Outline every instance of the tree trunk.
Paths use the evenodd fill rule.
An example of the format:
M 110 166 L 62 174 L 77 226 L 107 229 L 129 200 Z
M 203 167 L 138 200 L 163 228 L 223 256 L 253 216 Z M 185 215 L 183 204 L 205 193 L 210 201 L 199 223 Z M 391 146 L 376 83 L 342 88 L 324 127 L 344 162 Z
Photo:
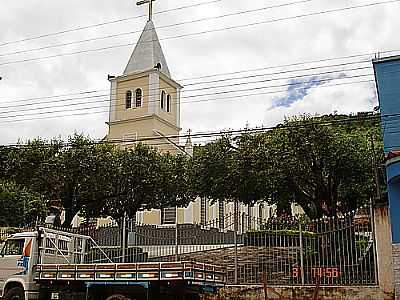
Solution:
M 65 216 L 64 223 L 63 221 L 62 227 L 68 228 L 72 227 L 72 224 L 71 224 L 74 218 L 77 213 L 77 211 L 71 208 L 66 208 L 65 211 Z

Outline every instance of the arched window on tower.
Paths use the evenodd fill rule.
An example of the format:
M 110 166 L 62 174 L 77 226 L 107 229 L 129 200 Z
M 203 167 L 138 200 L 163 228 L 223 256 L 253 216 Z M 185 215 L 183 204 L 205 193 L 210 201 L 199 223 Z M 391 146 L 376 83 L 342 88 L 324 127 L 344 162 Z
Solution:
M 143 92 L 142 91 L 139 87 L 138 89 L 136 89 L 135 93 L 136 97 L 136 101 L 135 106 L 137 107 L 141 107 L 142 105 Z
M 163 109 L 164 111 L 165 107 L 166 94 L 165 91 L 163 91 L 161 92 L 160 105 L 161 109 Z
M 126 109 L 128 109 L 132 108 L 132 93 L 131 91 L 127 91 L 126 94 L 126 100 L 125 98 L 126 104 Z
M 169 112 L 171 111 L 171 97 L 168 93 L 167 97 L 166 106 L 166 111 Z

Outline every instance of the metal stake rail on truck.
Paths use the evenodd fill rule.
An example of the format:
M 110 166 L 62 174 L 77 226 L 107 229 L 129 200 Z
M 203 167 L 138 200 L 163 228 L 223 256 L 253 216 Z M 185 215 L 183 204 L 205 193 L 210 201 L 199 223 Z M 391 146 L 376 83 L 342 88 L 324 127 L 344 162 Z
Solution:
M 207 292 L 215 292 L 217 288 L 222 287 L 226 279 L 225 270 L 217 266 L 193 262 L 158 262 L 136 263 L 114 263 L 94 241 L 91 237 L 40 227 L 37 231 L 18 233 L 7 239 L 1 251 L 0 258 L 0 298 L 7 300 L 51 299 L 70 300 L 91 299 L 122 300 L 137 300 L 180 299 L 191 300 L 198 299 L 200 293 Z M 105 259 L 98 259 L 100 253 Z

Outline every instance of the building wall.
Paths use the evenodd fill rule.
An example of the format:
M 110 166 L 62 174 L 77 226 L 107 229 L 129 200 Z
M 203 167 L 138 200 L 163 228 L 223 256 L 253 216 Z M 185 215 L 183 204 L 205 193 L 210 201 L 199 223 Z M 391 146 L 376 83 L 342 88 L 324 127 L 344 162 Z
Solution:
M 176 146 L 155 132 L 155 130 L 161 133 L 165 136 L 177 136 L 179 133 L 179 129 L 164 122 L 153 116 L 149 116 L 131 121 L 113 123 L 109 130 L 108 140 L 124 140 L 124 137 L 133 134 L 137 134 L 137 139 L 155 138 L 152 140 L 144 140 L 141 142 L 162 151 L 169 151 L 175 153 L 179 152 Z M 170 140 L 177 144 L 178 144 L 179 140 L 178 138 L 171 138 Z M 132 146 L 129 142 L 129 144 L 124 143 L 120 146 Z
M 158 94 L 158 103 L 159 111 L 158 113 L 160 117 L 164 119 L 177 126 L 178 126 L 178 110 L 177 112 L 178 107 L 177 103 L 178 95 L 178 90 L 165 80 L 161 78 L 160 77 L 159 84 L 160 84 Z M 171 108 L 170 112 L 167 112 L 166 109 L 162 110 L 160 101 L 161 97 L 161 91 L 163 90 L 168 94 L 171 96 Z
M 394 244 L 393 247 L 393 261 L 394 277 L 395 287 L 396 299 L 400 299 L 400 244 Z
M 122 77 L 121 79 L 117 79 L 117 85 L 116 92 L 117 90 L 116 115 L 116 120 L 122 120 L 131 119 L 143 116 L 148 115 L 149 107 L 149 78 L 147 74 L 139 76 L 134 76 Z M 136 108 L 135 105 L 136 99 L 135 95 L 135 91 L 137 88 L 141 88 L 143 92 L 142 105 L 140 108 Z M 128 90 L 132 91 L 132 108 L 126 110 L 125 101 L 126 97 L 126 93 Z
M 317 287 L 268 287 L 272 289 L 268 291 L 268 299 L 279 299 L 279 296 L 273 293 L 272 290 L 287 299 L 306 300 L 312 299 L 335 300 L 393 300 L 394 296 L 390 294 L 386 294 L 377 286 L 353 286 L 351 287 L 320 287 L 318 290 L 318 298 L 313 297 Z M 237 287 L 227 287 L 219 290 L 218 294 L 210 294 L 202 295 L 200 299 L 203 300 L 255 300 L 264 299 L 265 295 L 264 288 L 261 286 L 239 286 Z
M 400 97 L 400 85 L 398 84 L 400 80 L 400 56 L 396 57 L 392 57 L 374 60 L 374 66 L 379 103 L 380 107 L 382 128 L 385 133 L 383 137 L 385 153 L 391 151 L 400 149 L 400 133 L 399 135 L 400 126 L 398 119 L 398 115 L 400 112 L 399 95 Z M 386 129 L 390 128 L 390 130 Z
M 381 124 L 382 128 L 385 154 L 394 151 L 400 151 L 400 124 L 398 120 L 400 112 L 400 105 L 399 101 L 400 93 L 400 56 L 377 59 L 373 61 L 381 116 Z M 387 166 L 388 188 L 393 238 L 393 243 L 400 243 L 400 189 L 399 185 L 400 177 L 400 161 L 391 161 Z
M 153 137 L 158 139 L 150 140 L 143 142 L 162 151 L 166 151 L 177 152 L 176 146 L 172 143 L 179 144 L 179 138 L 171 138 L 172 144 L 166 139 L 159 137 L 166 136 L 178 136 L 181 129 L 179 128 L 180 118 L 179 106 L 177 102 L 179 99 L 179 88 L 174 82 L 155 70 L 146 72 L 118 77 L 111 82 L 111 99 L 110 116 L 108 140 L 122 140 L 127 136 L 129 140 L 135 136 L 139 139 Z M 161 102 L 160 98 L 162 89 L 166 92 L 165 103 L 166 106 L 167 94 L 171 96 L 170 112 L 160 107 Z M 141 88 L 143 92 L 142 107 L 135 107 L 136 98 L 135 94 L 136 88 Z M 126 91 L 132 91 L 132 108 L 126 109 Z

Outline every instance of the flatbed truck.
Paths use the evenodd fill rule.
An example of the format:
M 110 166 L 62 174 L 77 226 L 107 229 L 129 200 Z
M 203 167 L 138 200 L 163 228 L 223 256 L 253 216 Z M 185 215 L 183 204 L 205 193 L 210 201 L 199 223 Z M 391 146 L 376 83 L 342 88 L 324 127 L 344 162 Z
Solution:
M 214 292 L 225 284 L 225 270 L 218 266 L 190 261 L 162 262 L 114 263 L 91 237 L 57 230 L 41 227 L 36 230 L 14 234 L 7 239 L 0 253 L 0 298 L 6 300 L 29 300 L 34 299 L 67 300 L 87 300 L 91 299 L 108 300 L 156 300 L 161 299 L 170 300 L 192 300 L 199 299 L 199 294 L 206 292 Z M 95 249 L 103 254 L 104 261 L 91 261 L 88 254 Z

